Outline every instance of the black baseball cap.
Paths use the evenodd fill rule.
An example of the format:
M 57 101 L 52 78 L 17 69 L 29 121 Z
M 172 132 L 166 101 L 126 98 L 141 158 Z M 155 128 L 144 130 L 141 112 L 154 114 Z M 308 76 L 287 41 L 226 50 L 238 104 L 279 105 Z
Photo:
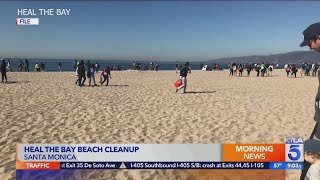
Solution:
M 315 23 L 306 28 L 303 32 L 304 37 L 304 41 L 300 44 L 300 48 L 301 47 L 308 45 L 309 41 L 312 40 L 315 36 L 320 35 L 320 23 Z
M 310 140 L 306 140 L 304 143 L 304 151 L 307 152 L 320 152 L 320 141 L 318 140 L 312 139 L 308 139 Z

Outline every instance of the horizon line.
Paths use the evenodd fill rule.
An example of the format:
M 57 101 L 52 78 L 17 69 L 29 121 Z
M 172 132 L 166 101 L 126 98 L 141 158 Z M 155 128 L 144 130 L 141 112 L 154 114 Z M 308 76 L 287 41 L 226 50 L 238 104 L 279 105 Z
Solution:
M 141 57 L 141 59 L 140 60 L 135 58 L 126 58 L 128 59 L 120 58 L 122 59 L 114 58 L 115 59 L 108 58 L 102 59 L 104 58 L 54 58 L 34 57 L 29 57 L 27 56 L 23 57 L 19 56 L 17 57 L 13 56 L 1 57 L 0 58 L 9 59 L 15 59 L 19 60 L 23 59 L 42 60 L 83 60 L 88 61 L 86 60 L 99 61 L 132 61 L 132 62 L 136 61 L 140 61 L 145 62 L 145 61 L 150 62 L 151 61 L 159 62 L 157 61 L 164 62 L 174 62 L 178 61 L 179 62 L 183 61 L 196 62 L 200 62 L 213 61 L 226 59 L 239 58 L 255 56 L 262 56 L 260 57 L 267 56 L 271 56 L 278 55 L 295 52 L 314 52 L 312 51 L 289 51 L 291 52 L 286 52 L 282 53 L 265 55 L 249 55 L 243 56 L 223 57 L 214 59 L 198 60 L 192 60 L 184 58 L 176 58 L 176 60 L 156 60 L 150 57 L 149 60 L 145 60 L 149 58 L 145 57 Z M 129 60 L 132 59 L 134 60 Z

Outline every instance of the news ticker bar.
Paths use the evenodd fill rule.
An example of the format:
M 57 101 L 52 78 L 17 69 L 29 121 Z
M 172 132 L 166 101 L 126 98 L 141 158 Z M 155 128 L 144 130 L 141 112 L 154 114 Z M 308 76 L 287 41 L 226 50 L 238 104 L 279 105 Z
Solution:
M 296 170 L 303 169 L 303 162 L 38 162 L 36 163 L 26 163 L 25 167 L 20 169 L 29 170 L 53 170 L 68 169 L 72 170 L 79 169 L 115 169 L 133 169 L 131 170 L 146 169 L 182 169 L 260 169 L 283 170 Z

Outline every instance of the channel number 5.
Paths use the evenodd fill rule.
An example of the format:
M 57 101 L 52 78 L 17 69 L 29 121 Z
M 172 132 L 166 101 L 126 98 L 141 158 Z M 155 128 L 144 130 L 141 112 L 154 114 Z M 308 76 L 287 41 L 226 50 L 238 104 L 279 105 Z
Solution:
M 289 149 L 288 156 L 290 160 L 295 161 L 299 160 L 301 156 L 301 153 L 299 149 L 300 145 L 290 145 Z

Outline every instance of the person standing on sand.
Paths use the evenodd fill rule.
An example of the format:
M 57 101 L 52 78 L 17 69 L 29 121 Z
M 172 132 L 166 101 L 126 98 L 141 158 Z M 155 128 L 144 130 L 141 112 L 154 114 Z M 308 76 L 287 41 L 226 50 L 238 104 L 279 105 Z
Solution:
M 295 65 L 296 64 L 293 64 L 291 70 L 292 72 L 291 77 L 294 77 L 292 76 L 296 77 L 298 69 Z
M 266 66 L 263 61 L 260 67 L 261 73 L 261 77 L 264 77 L 265 76 Z
M 242 64 L 240 64 L 239 67 L 239 76 L 242 76 L 243 68 Z
M 62 70 L 62 63 L 60 61 L 58 64 L 59 71 L 61 72 Z
M 76 60 L 74 60 L 74 70 L 78 70 L 77 69 L 79 62 Z
M 78 66 L 77 70 L 78 78 L 79 78 L 78 80 L 78 84 L 79 86 L 83 86 L 86 79 L 85 74 L 85 66 L 83 61 L 81 61 Z M 82 80 L 83 78 L 83 82 Z
M 6 67 L 6 63 L 4 59 L 1 59 L 1 68 L 0 66 L 1 71 L 2 81 L 0 82 L 4 83 L 2 82 L 6 83 L 7 83 L 7 77 L 6 73 L 7 69 Z M 5 82 L 4 81 L 5 78 Z
M 12 71 L 11 67 L 11 63 L 9 59 L 7 63 L 7 68 L 10 73 Z
M 233 72 L 234 76 L 237 76 L 237 64 L 235 62 L 233 65 Z
M 311 76 L 313 76 L 314 78 L 315 74 L 315 63 L 311 62 Z
M 107 66 L 101 74 L 100 79 L 101 87 L 105 81 L 107 81 L 106 84 L 107 87 L 109 83 L 109 77 L 111 80 L 111 70 L 109 66 Z M 104 79 L 102 82 L 102 75 Z
M 260 71 L 260 64 L 259 63 L 257 64 L 255 69 L 257 73 L 257 77 L 259 77 Z
M 88 72 L 89 84 L 89 86 L 91 86 L 91 82 L 92 78 L 93 80 L 94 85 L 92 86 L 97 86 L 96 82 L 95 81 L 95 65 L 93 64 L 91 64 L 87 72 Z
M 182 85 L 176 89 L 176 93 L 181 89 L 183 88 L 183 93 L 186 93 L 187 81 L 187 74 L 190 73 L 191 73 L 191 68 L 190 70 L 189 62 L 186 62 L 184 67 L 180 70 L 180 78 L 182 81 Z
M 233 76 L 233 68 L 231 63 L 229 66 L 229 72 L 230 70 L 229 76 Z
M 249 64 L 246 69 L 247 69 L 247 76 L 250 76 L 250 71 L 251 73 L 252 68 L 251 64 Z
M 78 70 L 78 66 L 80 63 L 81 62 L 77 62 L 77 63 L 76 67 L 77 65 L 76 70 L 76 74 L 77 78 L 76 76 L 76 80 L 75 84 L 77 85 L 79 81 Z
M 309 76 L 310 76 L 310 70 L 311 68 L 309 64 L 306 64 L 306 75 Z
M 269 71 L 268 73 L 270 64 L 267 60 L 267 63 L 265 65 L 265 76 L 269 76 Z
M 304 62 L 303 61 L 301 68 L 300 76 L 304 76 L 305 74 L 305 67 L 306 67 Z
M 29 72 L 29 63 L 27 59 L 25 61 L 26 66 L 25 64 L 25 72 Z
M 45 71 L 45 64 L 41 62 L 40 65 L 42 73 L 43 72 Z
M 18 71 L 21 72 L 22 72 L 23 67 L 24 65 L 20 59 L 18 66 Z
M 285 70 L 287 74 L 287 77 L 289 77 L 289 72 L 290 74 L 291 69 L 290 65 L 286 65 Z
M 87 67 L 87 75 L 86 73 L 87 78 L 91 79 L 90 78 L 90 69 L 91 65 L 90 61 L 87 61 L 86 65 Z
M 96 73 L 98 73 L 100 66 L 98 62 L 96 62 L 95 67 Z
M 300 47 L 309 46 L 310 50 L 312 50 L 316 51 L 320 53 L 320 23 L 314 23 L 306 28 L 303 32 L 304 37 L 304 41 L 300 44 Z M 320 140 L 320 124 L 319 126 L 320 120 L 320 87 L 319 85 L 317 94 L 315 98 L 315 112 L 314 119 L 316 123 L 309 139 L 313 139 Z M 310 163 L 306 161 L 304 161 L 304 168 L 301 173 L 300 180 L 304 180 L 309 168 L 310 168 Z M 320 78 L 318 75 L 318 79 L 320 83 Z
M 39 63 L 36 63 L 35 66 L 36 71 L 39 72 L 41 71 L 41 68 Z
M 272 72 L 274 67 L 272 63 L 270 66 L 269 64 L 268 71 L 268 76 L 272 76 Z

